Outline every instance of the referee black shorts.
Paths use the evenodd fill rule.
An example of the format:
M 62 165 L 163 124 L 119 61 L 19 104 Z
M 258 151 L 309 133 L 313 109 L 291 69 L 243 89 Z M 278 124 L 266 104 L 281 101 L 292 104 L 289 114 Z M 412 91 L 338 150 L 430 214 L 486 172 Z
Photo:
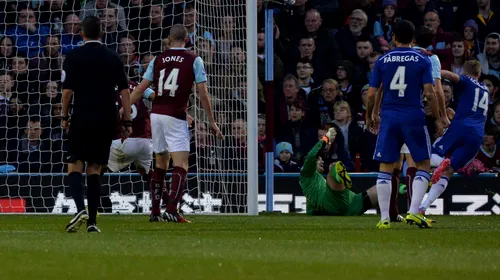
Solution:
M 78 160 L 89 163 L 104 165 L 108 163 L 111 144 L 115 133 L 116 123 L 108 121 L 72 121 L 70 125 L 70 129 L 68 137 L 69 142 L 69 146 L 67 160 L 68 163 L 73 163 Z

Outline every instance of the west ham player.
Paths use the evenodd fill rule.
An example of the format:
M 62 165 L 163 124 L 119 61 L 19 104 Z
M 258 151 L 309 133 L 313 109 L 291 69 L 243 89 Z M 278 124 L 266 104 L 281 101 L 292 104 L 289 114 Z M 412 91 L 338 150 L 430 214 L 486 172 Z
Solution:
M 212 131 L 222 140 L 222 134 L 214 119 L 206 82 L 207 80 L 202 59 L 185 49 L 185 44 L 190 40 L 186 29 L 183 25 L 177 24 L 171 27 L 169 39 L 171 48 L 154 58 L 149 65 L 141 83 L 135 89 L 132 94 L 131 101 L 133 103 L 141 98 L 143 91 L 153 84 L 156 94 L 152 104 L 151 120 L 153 143 L 153 149 L 156 155 L 156 165 L 153 172 L 151 181 L 153 192 L 152 197 L 159 197 L 163 186 L 171 155 L 174 165 L 170 190 L 168 194 L 167 209 L 162 218 L 168 221 L 179 222 L 190 222 L 178 213 L 177 206 L 184 192 L 187 171 L 190 146 L 190 140 L 186 115 L 187 104 L 194 83 L 195 83 L 202 107 L 207 113 Z M 160 210 L 153 208 L 152 216 L 161 216 Z
M 381 109 L 381 120 L 374 158 L 381 162 L 377 183 L 377 191 L 382 220 L 376 226 L 381 229 L 390 228 L 389 215 L 389 210 L 391 191 L 391 178 L 395 165 L 399 160 L 401 146 L 406 143 L 416 163 L 418 170 L 413 182 L 414 190 L 410 210 L 406 217 L 407 223 L 414 223 L 422 227 L 428 227 L 424 217 L 418 212 L 418 208 L 426 192 L 428 183 L 430 179 L 430 152 L 431 148 L 422 101 L 422 93 L 432 105 L 433 114 L 440 116 L 434 91 L 431 64 L 429 57 L 410 47 L 414 37 L 415 29 L 411 22 L 403 20 L 395 25 L 394 32 L 396 48 L 378 59 L 373 71 L 368 92 L 367 111 L 367 121 L 370 128 L 375 125 L 372 113 L 374 104 L 375 93 L 382 84 L 383 90 Z M 440 119 L 436 123 L 437 130 L 442 132 L 442 123 Z
M 453 175 L 455 171 L 465 166 L 474 159 L 481 146 L 484 135 L 484 130 L 489 102 L 489 92 L 487 87 L 478 81 L 481 71 L 481 66 L 479 62 L 475 60 L 469 60 L 464 65 L 464 70 L 465 76 L 456 74 L 445 70 L 441 71 L 443 77 L 450 80 L 455 83 L 454 92 L 459 93 L 459 102 L 455 115 L 451 124 L 443 136 L 437 139 L 433 145 L 433 151 L 441 157 L 447 157 L 438 167 L 433 173 L 432 182 L 433 184 L 430 190 L 427 198 L 420 206 L 420 212 L 425 213 L 426 209 L 444 192 L 447 186 L 449 178 Z

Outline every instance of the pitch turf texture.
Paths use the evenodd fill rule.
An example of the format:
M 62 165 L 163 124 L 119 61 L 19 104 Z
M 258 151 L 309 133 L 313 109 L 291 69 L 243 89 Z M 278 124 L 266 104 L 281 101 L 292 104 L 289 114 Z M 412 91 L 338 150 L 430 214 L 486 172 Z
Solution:
M 303 215 L 266 215 L 257 217 L 233 216 L 193 216 L 193 224 L 149 223 L 146 216 L 102 216 L 98 218 L 102 234 L 88 234 L 82 228 L 80 233 L 70 234 L 63 232 L 69 216 L 0 216 L 0 279 L 121 279 L 299 279 L 303 280 L 328 279 L 496 279 L 500 273 L 500 218 L 495 216 L 477 217 L 437 217 L 439 223 L 432 229 L 421 229 L 402 224 L 393 224 L 391 230 L 378 230 L 374 228 L 378 218 L 374 216 L 352 217 L 307 217 Z

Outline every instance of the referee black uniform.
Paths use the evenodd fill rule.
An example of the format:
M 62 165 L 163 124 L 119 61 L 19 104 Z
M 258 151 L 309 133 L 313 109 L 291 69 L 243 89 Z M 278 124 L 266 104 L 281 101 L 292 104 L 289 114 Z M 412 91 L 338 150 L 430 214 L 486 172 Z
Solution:
M 100 20 L 94 17 L 87 17 L 83 22 L 83 29 L 86 43 L 81 47 L 68 52 L 63 65 L 63 98 L 73 92 L 73 100 L 70 125 L 69 126 L 69 148 L 67 158 L 68 163 L 75 163 L 79 161 L 102 166 L 108 163 L 110 148 L 116 129 L 118 118 L 116 99 L 117 91 L 128 90 L 128 83 L 123 64 L 117 53 L 108 48 L 98 40 L 101 33 Z M 77 231 L 79 226 L 87 219 L 88 231 L 100 231 L 95 225 L 100 191 L 100 174 L 88 174 L 87 180 L 88 216 L 85 210 L 81 171 L 74 171 L 69 174 L 69 183 L 73 198 L 77 207 L 78 213 L 66 228 L 68 232 Z M 70 116 L 62 116 L 65 120 Z

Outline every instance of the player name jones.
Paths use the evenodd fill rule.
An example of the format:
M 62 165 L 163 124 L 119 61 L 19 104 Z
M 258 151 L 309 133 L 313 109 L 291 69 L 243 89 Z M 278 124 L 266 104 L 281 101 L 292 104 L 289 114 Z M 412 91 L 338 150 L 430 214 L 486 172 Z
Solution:
M 162 60 L 163 63 L 174 62 L 179 62 L 179 63 L 183 62 L 184 58 L 185 57 L 177 56 L 166 56 L 168 57 L 163 57 Z
M 387 56 L 383 58 L 383 62 L 385 63 L 394 62 L 418 62 L 419 60 L 419 56 L 415 55 L 400 55 L 402 56 L 396 55 L 390 55 L 392 56 Z

